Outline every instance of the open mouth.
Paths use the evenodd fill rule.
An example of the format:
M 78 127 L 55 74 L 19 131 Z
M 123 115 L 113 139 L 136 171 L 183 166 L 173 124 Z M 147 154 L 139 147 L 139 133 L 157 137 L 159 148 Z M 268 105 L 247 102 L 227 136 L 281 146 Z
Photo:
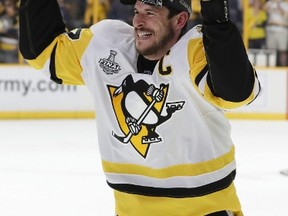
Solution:
M 138 31 L 137 34 L 138 37 L 142 39 L 144 39 L 149 37 L 153 34 L 152 33 L 145 31 Z

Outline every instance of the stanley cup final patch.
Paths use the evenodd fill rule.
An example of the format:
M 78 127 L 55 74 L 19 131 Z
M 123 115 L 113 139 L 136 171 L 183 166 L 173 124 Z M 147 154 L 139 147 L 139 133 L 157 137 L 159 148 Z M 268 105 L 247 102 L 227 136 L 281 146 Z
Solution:
M 99 65 L 107 75 L 117 74 L 121 69 L 120 65 L 115 61 L 115 60 L 117 53 L 116 51 L 112 50 L 110 50 L 110 54 L 108 58 L 101 58 L 98 63 L 99 63 Z

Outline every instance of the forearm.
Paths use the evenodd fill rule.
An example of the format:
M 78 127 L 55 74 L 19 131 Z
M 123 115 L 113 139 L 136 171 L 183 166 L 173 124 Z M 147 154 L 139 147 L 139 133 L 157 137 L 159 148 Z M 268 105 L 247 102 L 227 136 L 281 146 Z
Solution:
M 21 53 L 25 59 L 35 59 L 57 36 L 65 31 L 65 25 L 63 21 L 61 13 L 58 5 L 57 0 L 21 0 L 20 4 L 19 15 L 19 48 Z
M 202 30 L 203 32 L 203 39 L 209 70 L 208 82 L 213 93 L 217 96 L 229 101 L 239 102 L 246 99 L 252 92 L 254 84 L 254 71 L 248 59 L 247 53 L 240 34 L 237 28 L 229 19 L 229 13 L 228 9 L 219 7 L 226 4 L 212 5 L 211 1 L 225 2 L 222 0 L 212 0 L 210 1 L 202 2 L 202 13 L 204 21 Z

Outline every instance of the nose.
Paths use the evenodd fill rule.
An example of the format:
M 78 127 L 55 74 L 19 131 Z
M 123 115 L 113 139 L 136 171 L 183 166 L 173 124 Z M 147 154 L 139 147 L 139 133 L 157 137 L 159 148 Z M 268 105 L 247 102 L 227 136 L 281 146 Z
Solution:
M 133 18 L 133 26 L 137 28 L 142 27 L 144 25 L 145 21 L 144 16 L 139 13 L 137 14 L 135 14 Z

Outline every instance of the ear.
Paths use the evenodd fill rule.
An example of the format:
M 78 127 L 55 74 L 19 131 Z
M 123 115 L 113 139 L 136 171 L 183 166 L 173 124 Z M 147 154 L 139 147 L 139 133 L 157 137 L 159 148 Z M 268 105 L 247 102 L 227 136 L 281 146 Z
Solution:
M 186 12 L 183 11 L 181 12 L 180 13 L 176 15 L 176 24 L 177 28 L 182 29 L 188 21 L 189 19 L 189 14 Z

